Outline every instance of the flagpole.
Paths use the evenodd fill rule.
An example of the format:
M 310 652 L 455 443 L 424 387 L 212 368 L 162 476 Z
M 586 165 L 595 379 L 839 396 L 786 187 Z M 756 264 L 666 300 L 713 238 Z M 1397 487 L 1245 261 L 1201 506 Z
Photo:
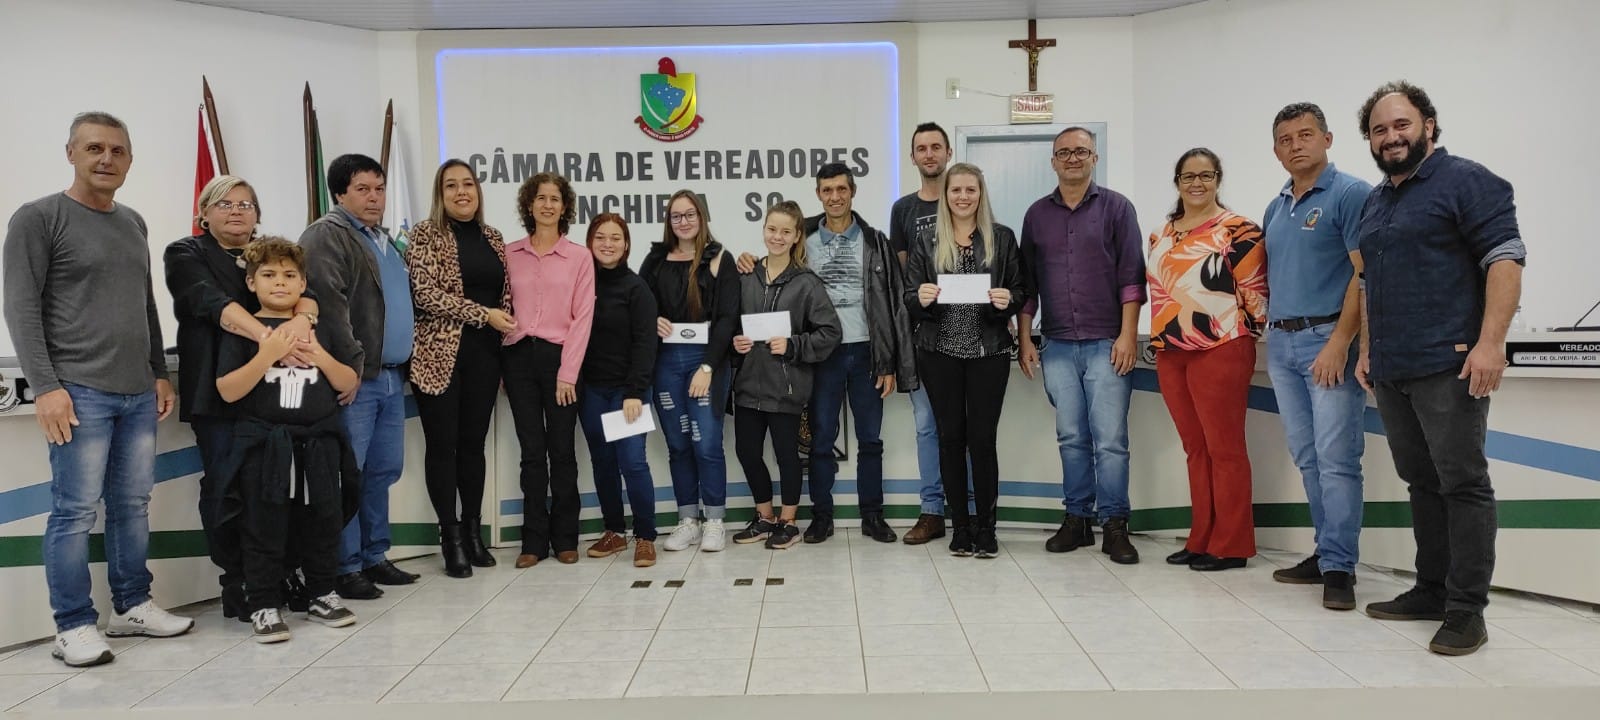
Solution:
M 388 171 L 391 147 L 391 142 L 393 126 L 393 102 L 390 98 L 386 108 L 382 134 L 382 143 L 381 148 L 380 163 L 384 169 L 386 176 Z
M 203 74 L 202 78 L 204 105 L 215 152 L 215 158 L 219 172 L 224 175 L 230 174 L 225 148 L 216 110 L 216 104 L 207 80 Z
M 307 208 L 307 224 L 317 221 L 318 200 L 317 195 L 317 162 L 314 135 L 316 130 L 311 91 L 306 81 L 303 96 L 303 121 L 305 141 L 306 192 Z

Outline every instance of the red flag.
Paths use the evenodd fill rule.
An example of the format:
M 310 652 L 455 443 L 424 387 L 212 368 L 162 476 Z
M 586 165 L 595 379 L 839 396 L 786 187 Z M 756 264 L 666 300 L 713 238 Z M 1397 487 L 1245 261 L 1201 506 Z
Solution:
M 203 109 L 197 110 L 198 126 L 198 134 L 197 155 L 195 175 L 193 211 L 191 216 L 198 217 L 200 193 L 206 185 L 216 174 L 216 170 L 210 145 L 206 130 L 206 121 Z M 197 218 L 193 224 L 193 234 L 197 235 L 203 232 Z

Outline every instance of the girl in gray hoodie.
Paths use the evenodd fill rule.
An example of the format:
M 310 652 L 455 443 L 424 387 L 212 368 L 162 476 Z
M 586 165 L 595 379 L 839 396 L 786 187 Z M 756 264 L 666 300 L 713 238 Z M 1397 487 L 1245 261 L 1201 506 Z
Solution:
M 805 264 L 804 216 L 796 203 L 784 200 L 768 210 L 762 236 L 769 255 L 757 262 L 754 272 L 741 277 L 741 329 L 733 339 L 737 368 L 734 384 L 736 454 L 756 504 L 757 516 L 732 539 L 739 543 L 765 542 L 769 549 L 789 548 L 801 538 L 795 521 L 803 485 L 798 446 L 802 410 L 812 391 L 813 365 L 826 359 L 842 339 L 842 327 L 823 283 Z M 747 314 L 788 311 L 791 333 L 787 336 L 752 338 L 744 332 L 742 318 Z M 781 515 L 774 517 L 772 479 L 764 460 L 764 442 L 769 430 L 779 471 L 782 502 Z

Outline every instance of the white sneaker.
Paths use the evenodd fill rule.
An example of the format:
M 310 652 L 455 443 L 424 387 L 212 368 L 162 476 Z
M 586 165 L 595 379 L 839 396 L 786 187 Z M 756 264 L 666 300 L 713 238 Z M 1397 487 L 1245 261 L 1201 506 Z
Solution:
M 663 549 L 670 551 L 681 551 L 699 542 L 702 534 L 702 521 L 694 518 L 686 518 L 681 520 L 678 526 L 663 543 Z
M 114 656 L 106 641 L 94 624 L 88 624 L 57 633 L 51 655 L 72 667 L 87 667 L 112 662 Z
M 724 523 L 722 519 L 709 519 L 705 521 L 701 541 L 701 552 L 719 552 L 725 549 L 725 536 Z
M 113 637 L 134 636 L 159 637 L 171 637 L 181 635 L 192 629 L 194 625 L 194 619 L 172 614 L 159 607 L 152 601 L 147 601 L 124 612 L 114 614 L 108 625 L 106 634 Z

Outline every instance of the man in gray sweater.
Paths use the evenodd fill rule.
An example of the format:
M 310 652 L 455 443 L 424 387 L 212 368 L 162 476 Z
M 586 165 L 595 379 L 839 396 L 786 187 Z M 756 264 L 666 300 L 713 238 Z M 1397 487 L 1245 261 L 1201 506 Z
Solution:
M 37 419 L 49 443 L 52 505 L 43 540 L 43 562 L 57 633 L 52 655 L 73 667 L 111 662 L 113 654 L 97 627 L 89 567 L 89 538 L 102 499 L 106 507 L 105 546 L 114 613 L 106 632 L 110 635 L 176 636 L 191 630 L 194 621 L 165 612 L 150 599 L 152 577 L 146 565 L 149 537 L 147 509 L 153 486 L 157 423 L 175 407 L 175 393 L 168 379 L 152 286 L 146 224 L 138 213 L 114 200 L 133 159 L 126 125 L 108 114 L 91 112 L 73 118 L 66 151 L 75 176 L 69 189 L 23 205 L 11 218 L 3 247 L 4 313 L 26 380 L 33 393 Z

